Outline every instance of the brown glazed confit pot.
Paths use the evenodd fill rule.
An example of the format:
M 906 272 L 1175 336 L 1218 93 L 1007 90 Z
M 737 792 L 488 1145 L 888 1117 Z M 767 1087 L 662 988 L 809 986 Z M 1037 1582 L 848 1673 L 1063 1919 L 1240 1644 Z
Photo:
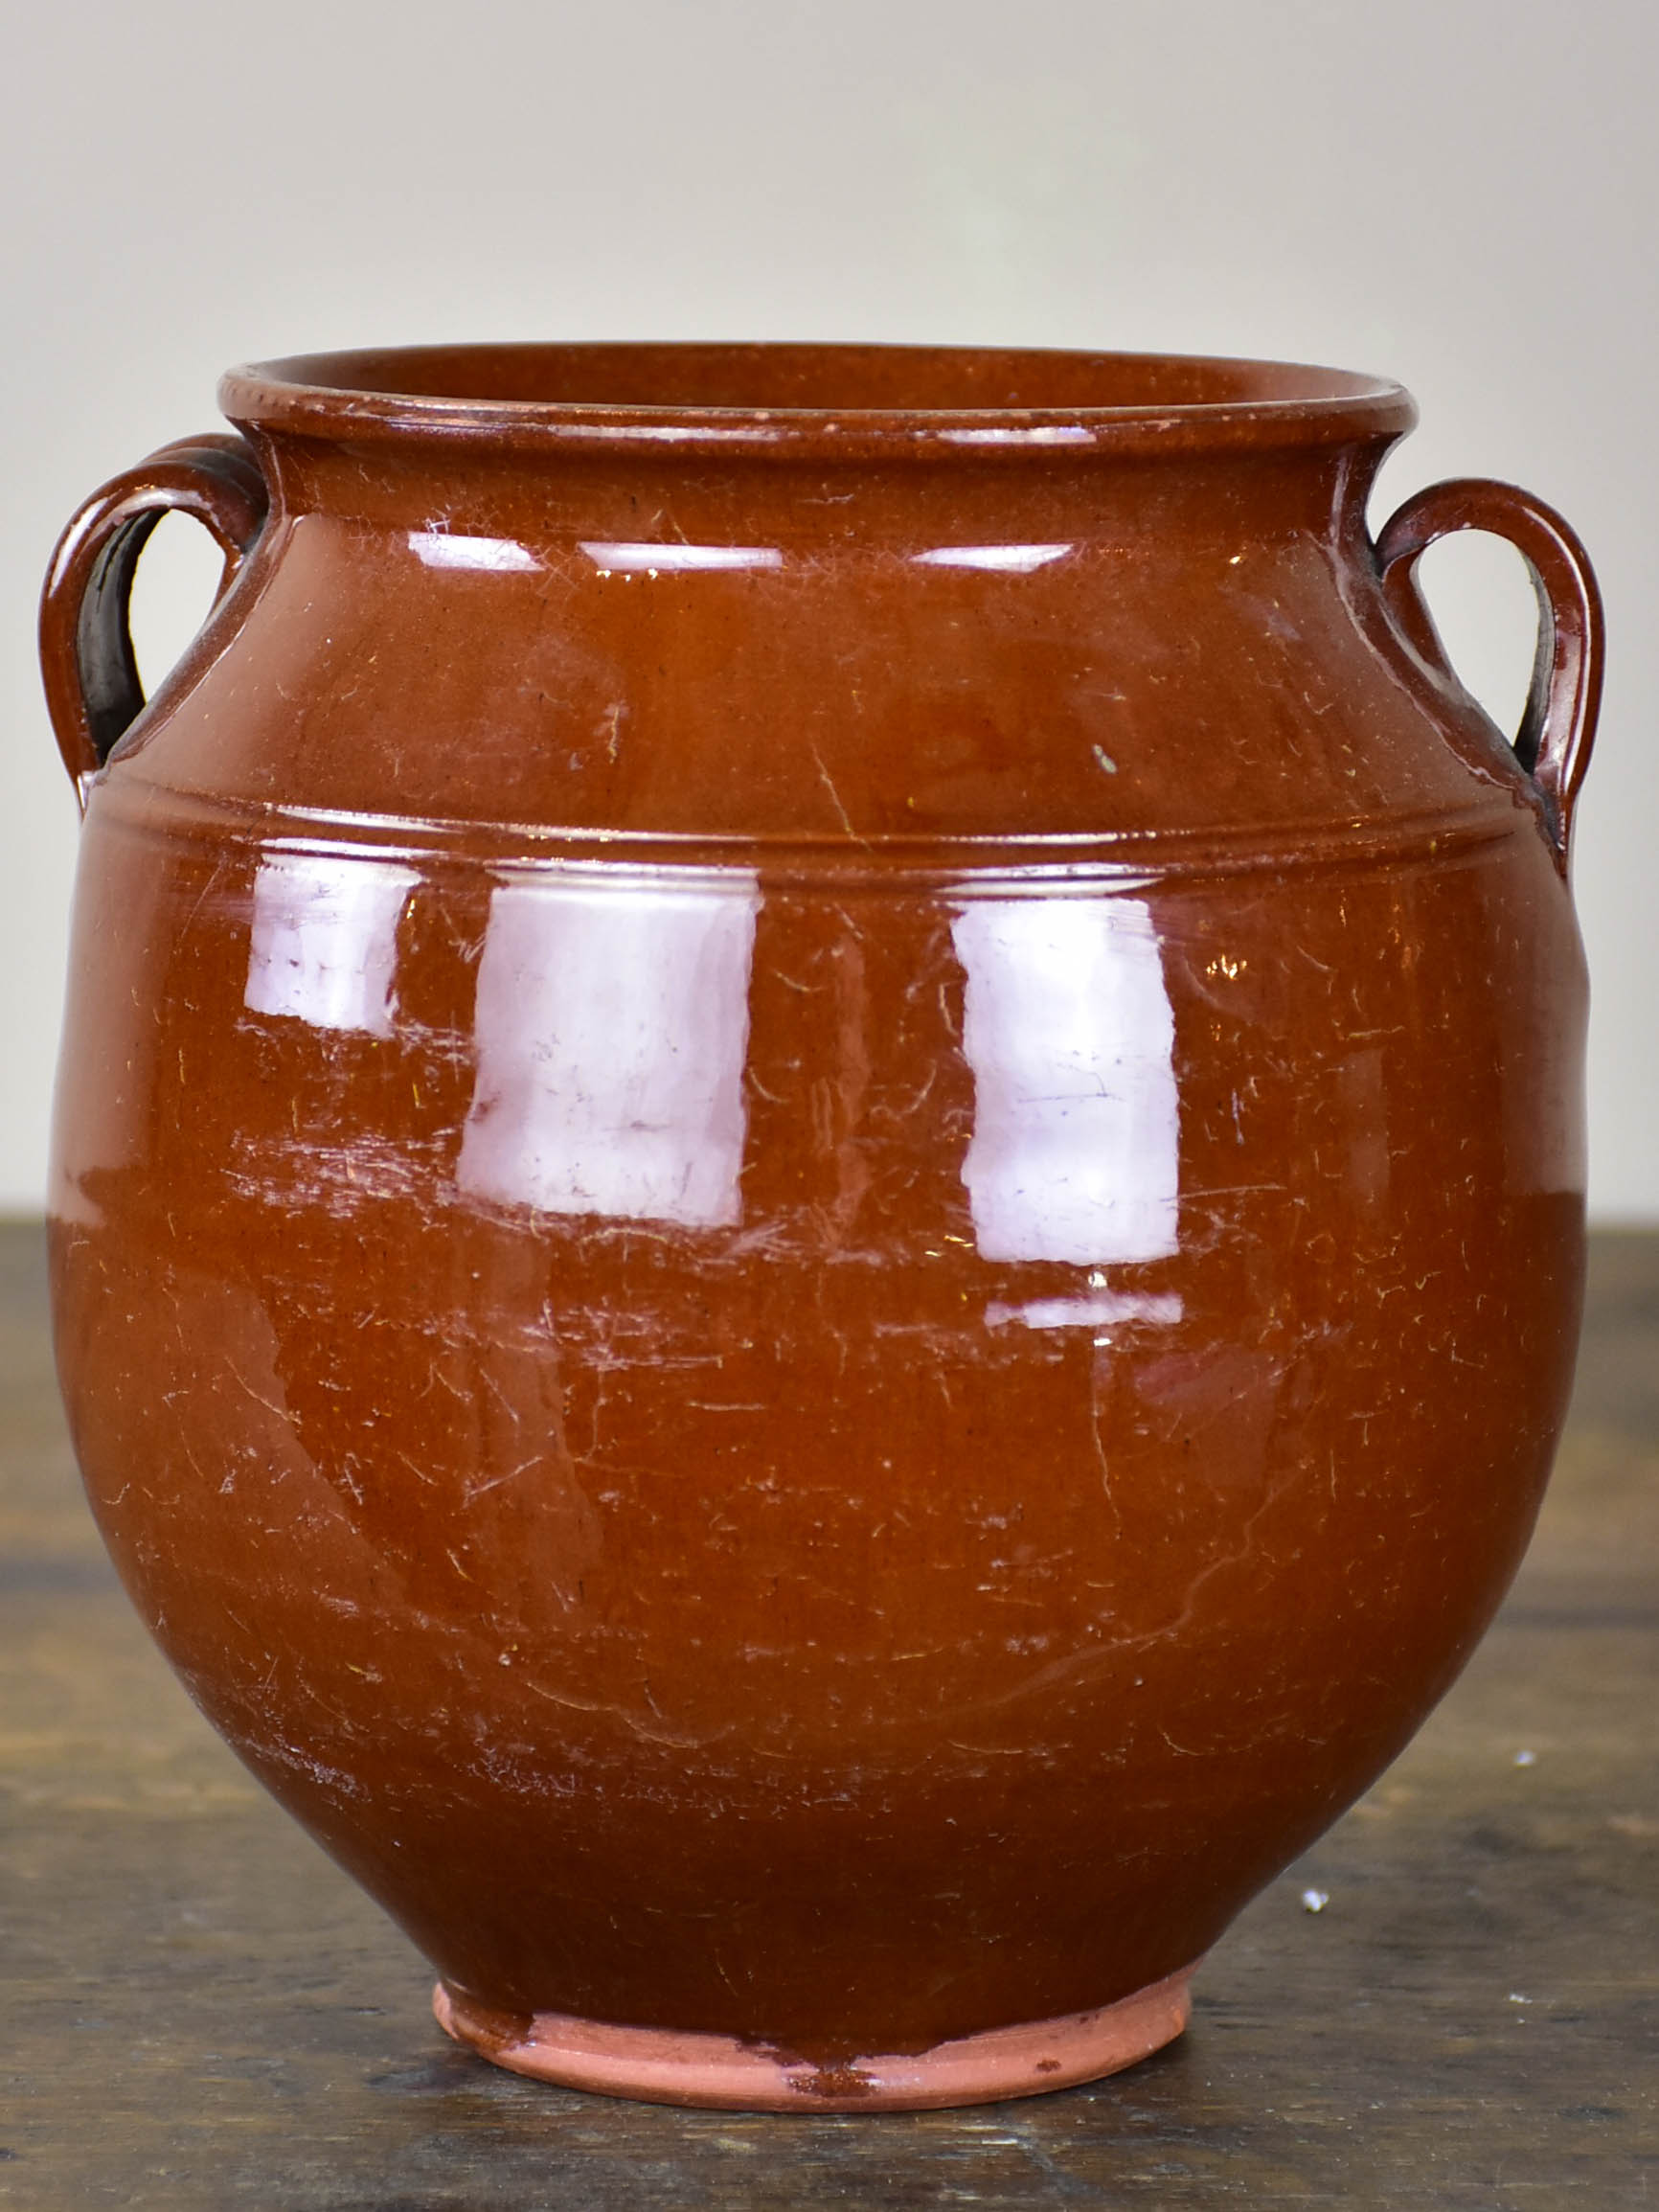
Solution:
M 857 347 L 512 346 L 322 355 L 233 372 L 220 395 L 236 432 L 171 445 L 95 494 L 64 536 L 44 596 L 43 658 L 55 727 L 85 807 L 51 1207 L 61 1381 L 91 1501 L 131 1597 L 195 1700 L 260 1779 L 435 1962 L 443 2025 L 493 2061 L 553 2081 L 669 2101 L 801 2110 L 944 2105 L 1056 2087 L 1125 2065 L 1181 2031 L 1190 1971 L 1245 1903 L 1377 1776 L 1466 1663 L 1527 1544 L 1566 1404 L 1581 1295 L 1583 969 L 1565 861 L 1601 683 L 1597 594 L 1573 533 L 1529 495 L 1487 481 L 1438 485 L 1369 537 L 1367 491 L 1415 410 L 1398 385 L 1329 371 L 1224 360 Z M 1413 580 L 1424 546 L 1465 527 L 1511 538 L 1538 582 L 1541 648 L 1522 733 L 1508 743 L 1451 673 Z M 196 513 L 225 549 L 226 586 L 198 639 L 147 705 L 125 626 L 137 552 L 166 509 Z

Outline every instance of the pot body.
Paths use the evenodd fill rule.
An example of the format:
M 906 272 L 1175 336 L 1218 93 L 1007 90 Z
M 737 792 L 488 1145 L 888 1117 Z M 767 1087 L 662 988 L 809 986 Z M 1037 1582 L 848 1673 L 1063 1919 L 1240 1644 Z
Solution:
M 1360 515 L 1396 419 L 1314 442 L 1138 450 L 679 452 L 273 421 L 242 401 L 275 501 L 249 559 L 187 661 L 90 783 L 57 1109 L 52 1231 L 60 1374 L 89 1496 L 129 1591 L 194 1699 L 277 1798 L 400 1921 L 460 1998 L 512 2021 L 550 2013 L 803 2053 L 832 2091 L 865 2052 L 900 2052 L 1108 2005 L 1181 1971 L 1391 1760 L 1468 1656 L 1524 1550 L 1560 1428 L 1576 1340 L 1582 1254 L 1582 961 L 1553 821 L 1531 776 L 1388 603 Z

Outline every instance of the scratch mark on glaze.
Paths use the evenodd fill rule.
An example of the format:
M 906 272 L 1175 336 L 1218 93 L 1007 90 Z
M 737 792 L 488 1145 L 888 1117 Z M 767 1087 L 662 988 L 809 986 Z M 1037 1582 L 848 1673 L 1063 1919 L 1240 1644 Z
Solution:
M 830 799 L 842 827 L 849 837 L 857 840 L 857 834 L 834 783 L 816 746 L 812 745 L 807 747 L 820 779 Z

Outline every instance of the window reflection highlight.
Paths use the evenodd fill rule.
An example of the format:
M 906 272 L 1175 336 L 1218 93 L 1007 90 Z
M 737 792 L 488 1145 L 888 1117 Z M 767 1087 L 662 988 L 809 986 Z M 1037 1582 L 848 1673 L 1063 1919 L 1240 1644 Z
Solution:
M 966 974 L 964 1049 L 975 1079 L 975 1127 L 963 1170 L 979 1253 L 987 1260 L 1064 1262 L 1090 1266 L 1151 1261 L 1177 1250 L 1178 1105 L 1173 1063 L 1173 1019 L 1149 908 L 1135 899 L 1030 898 L 971 901 L 952 923 L 953 943 Z
M 457 1167 L 457 1183 L 470 1196 L 562 1215 L 590 1214 L 706 1228 L 733 1225 L 741 1218 L 739 1179 L 746 1125 L 742 1080 L 748 1038 L 748 988 L 760 892 L 747 871 L 706 871 L 688 883 L 663 875 L 611 887 L 566 879 L 511 882 L 492 893 L 476 1001 L 477 1077 Z
M 300 1019 L 314 1027 L 388 1037 L 392 1034 L 398 926 L 406 899 L 420 878 L 410 870 L 369 858 L 285 852 L 262 856 L 255 878 L 250 955 L 243 1003 L 250 1012 Z

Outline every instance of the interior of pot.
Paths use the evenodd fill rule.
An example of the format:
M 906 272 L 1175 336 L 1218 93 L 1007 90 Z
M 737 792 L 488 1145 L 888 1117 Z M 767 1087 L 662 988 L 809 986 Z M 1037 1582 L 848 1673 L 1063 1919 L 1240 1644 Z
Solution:
M 478 406 L 571 407 L 838 415 L 1008 411 L 1130 412 L 1342 403 L 1394 394 L 1386 380 L 1328 369 L 1261 361 L 1172 355 L 892 345 L 812 344 L 538 343 L 433 347 L 323 353 L 261 364 L 253 373 L 267 382 L 328 392 Z

